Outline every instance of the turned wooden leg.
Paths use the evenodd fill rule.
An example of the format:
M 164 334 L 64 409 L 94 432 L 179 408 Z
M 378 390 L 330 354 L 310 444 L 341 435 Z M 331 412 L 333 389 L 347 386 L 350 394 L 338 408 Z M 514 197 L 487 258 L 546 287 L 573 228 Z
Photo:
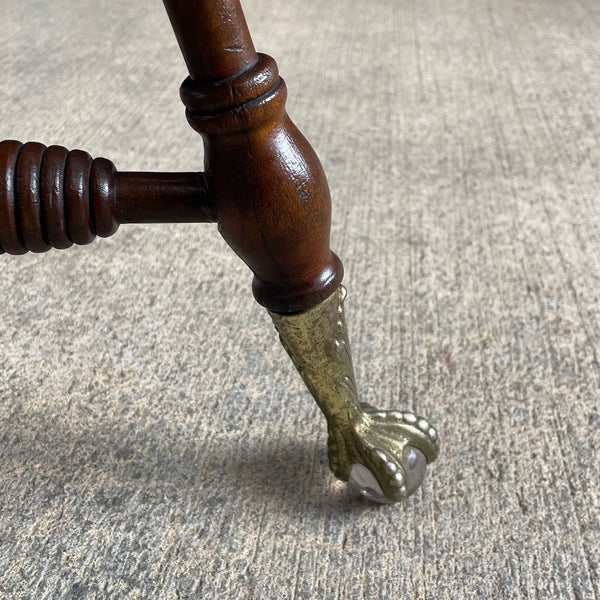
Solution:
M 221 236 L 254 273 L 253 290 L 256 300 L 269 311 L 284 346 L 328 421 L 329 457 L 332 472 L 343 481 L 350 480 L 362 495 L 381 502 L 399 501 L 415 491 L 424 478 L 426 464 L 435 460 L 439 450 L 438 433 L 426 419 L 404 411 L 381 411 L 358 400 L 343 307 L 342 263 L 329 247 L 331 206 L 327 180 L 316 154 L 285 112 L 286 87 L 271 56 L 256 53 L 238 0 L 163 0 L 189 71 L 180 91 L 189 123 L 204 138 L 205 156 L 204 173 L 118 173 L 110 160 L 94 159 L 82 151 L 11 141 L 0 142 L 0 253 L 20 254 L 89 243 L 97 236 L 110 236 L 125 222 L 217 222 Z

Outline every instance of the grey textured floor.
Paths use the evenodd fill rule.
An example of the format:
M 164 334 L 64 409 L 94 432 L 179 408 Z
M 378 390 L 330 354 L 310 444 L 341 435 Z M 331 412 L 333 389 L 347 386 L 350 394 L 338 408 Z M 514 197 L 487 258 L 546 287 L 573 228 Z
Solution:
M 596 0 L 328 0 L 247 0 L 244 5 L 257 48 L 275 56 L 289 87 L 289 113 L 317 149 L 328 174 L 334 201 L 333 246 L 345 261 L 351 339 L 363 398 L 384 408 L 410 407 L 430 417 L 444 436 L 442 453 L 421 491 L 403 506 L 377 507 L 347 495 L 327 472 L 324 421 L 278 343 L 267 315 L 251 298 L 249 273 L 209 225 L 131 226 L 92 246 L 38 256 L 0 257 L 0 598 L 393 599 L 597 599 L 600 595 L 600 3 Z M 177 91 L 185 69 L 160 1 L 3 0 L 0 12 L 0 137 L 62 144 L 112 158 L 120 169 L 193 170 L 201 166 L 201 142 L 186 124 Z

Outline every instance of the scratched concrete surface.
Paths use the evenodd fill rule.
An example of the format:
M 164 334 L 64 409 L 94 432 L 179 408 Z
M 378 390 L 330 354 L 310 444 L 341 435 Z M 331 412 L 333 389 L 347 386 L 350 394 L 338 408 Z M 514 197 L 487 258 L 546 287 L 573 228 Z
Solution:
M 112 239 L 43 256 L 0 257 L 0 599 L 301 599 L 597 599 L 600 594 L 600 3 L 595 0 L 368 0 L 247 0 L 244 5 L 257 48 L 276 57 L 289 88 L 289 112 L 319 153 L 329 177 L 334 203 L 333 246 L 345 261 L 350 332 L 362 397 L 385 408 L 409 407 L 430 417 L 444 436 L 442 453 L 421 491 L 403 506 L 378 507 L 349 496 L 327 471 L 324 421 L 279 345 L 267 315 L 251 298 L 249 273 L 209 225 L 126 226 Z M 186 124 L 177 89 L 186 71 L 160 1 L 3 0 L 0 10 L 0 137 L 61 144 L 111 158 L 123 170 L 192 170 L 201 168 L 201 142 Z

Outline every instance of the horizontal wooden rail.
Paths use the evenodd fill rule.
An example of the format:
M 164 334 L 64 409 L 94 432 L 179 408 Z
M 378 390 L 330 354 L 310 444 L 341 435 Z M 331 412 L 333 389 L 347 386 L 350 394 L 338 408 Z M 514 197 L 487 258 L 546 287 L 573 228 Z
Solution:
M 0 142 L 0 252 L 18 255 L 28 252 L 44 252 L 52 248 L 66 248 L 74 244 L 84 245 L 92 242 L 96 236 L 105 237 L 113 235 L 122 223 L 192 222 L 216 222 L 216 216 L 203 173 L 173 173 L 117 172 L 113 163 L 105 158 L 92 159 L 86 152 L 79 150 L 70 151 L 60 146 L 47 147 L 39 143 L 7 140 Z

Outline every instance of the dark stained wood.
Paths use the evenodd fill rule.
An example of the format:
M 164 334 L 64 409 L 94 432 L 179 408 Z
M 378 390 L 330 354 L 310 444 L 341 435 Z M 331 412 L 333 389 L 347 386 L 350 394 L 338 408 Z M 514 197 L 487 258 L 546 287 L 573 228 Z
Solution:
M 65 170 L 65 206 L 67 218 L 67 228 L 74 243 L 80 245 L 90 244 L 95 238 L 94 226 L 91 218 L 90 206 L 89 174 L 92 161 L 91 156 L 86 152 L 79 150 L 74 150 L 68 153 Z
M 8 140 L 0 143 L 0 246 L 4 252 L 16 255 L 27 253 L 27 249 L 20 233 L 20 226 L 17 220 L 15 181 L 16 165 L 22 145 L 19 141 Z
M 19 154 L 15 185 L 16 199 L 16 212 L 19 229 L 25 247 L 31 252 L 43 252 L 51 248 L 45 240 L 42 229 L 42 214 L 39 183 L 41 166 L 41 158 L 45 148 L 42 144 L 31 142 L 24 146 Z
M 114 208 L 114 216 L 118 223 L 202 223 L 215 222 L 217 218 L 203 173 L 158 173 L 136 172 L 119 172 L 116 176 L 116 198 Z
M 258 302 L 275 312 L 288 313 L 307 309 L 329 296 L 341 282 L 343 271 L 341 263 L 329 248 L 331 206 L 328 185 L 322 166 L 312 148 L 286 114 L 285 107 L 287 92 L 274 60 L 261 53 L 249 68 L 251 51 L 242 52 L 249 59 L 225 80 L 213 81 L 202 60 L 202 49 L 223 46 L 230 30 L 222 24 L 222 13 L 212 11 L 215 6 L 225 7 L 229 24 L 234 21 L 242 40 L 247 38 L 246 25 L 238 2 L 185 2 L 187 10 L 181 8 L 182 0 L 164 0 L 191 76 L 180 87 L 190 125 L 203 136 L 205 151 L 205 177 L 215 201 L 220 232 L 230 246 L 254 272 L 253 292 Z M 199 57 L 196 40 L 201 33 L 202 47 Z
M 240 4 L 238 0 L 163 0 L 192 80 L 213 81 L 228 78 L 253 65 L 256 61 L 257 57 Z
M 46 146 L 33 142 L 25 144 L 9 140 L 0 142 L 0 247 L 9 254 L 21 254 L 27 251 L 43 252 L 52 247 L 65 249 L 73 244 L 85 245 L 94 240 L 96 236 L 107 237 L 115 233 L 120 223 L 193 222 L 214 222 L 216 218 L 203 173 L 167 173 L 117 172 L 112 162 L 103 158 L 92 159 L 87 153 L 79 150 L 70 151 L 60 146 Z
M 8 140 L 0 143 L 0 252 L 19 254 L 91 243 L 96 236 L 106 237 L 115 233 L 120 223 L 149 222 L 217 222 L 221 235 L 254 273 L 253 291 L 257 301 L 274 312 L 288 313 L 307 309 L 329 296 L 340 285 L 344 268 L 329 246 L 331 206 L 327 180 L 315 152 L 284 111 L 287 91 L 274 60 L 265 54 L 256 53 L 238 0 L 163 0 L 190 73 L 180 91 L 190 125 L 202 135 L 205 148 L 205 173 L 118 173 L 111 162 L 103 158 L 92 159 L 86 152 L 31 142 L 26 144 Z
M 73 243 L 68 234 L 66 218 L 64 176 L 68 154 L 68 150 L 61 146 L 49 146 L 45 152 L 42 160 L 40 186 L 44 190 L 41 194 L 43 220 L 46 237 L 50 245 L 58 249 L 64 249 L 70 247 Z M 0 144 L 0 155 L 3 149 Z

